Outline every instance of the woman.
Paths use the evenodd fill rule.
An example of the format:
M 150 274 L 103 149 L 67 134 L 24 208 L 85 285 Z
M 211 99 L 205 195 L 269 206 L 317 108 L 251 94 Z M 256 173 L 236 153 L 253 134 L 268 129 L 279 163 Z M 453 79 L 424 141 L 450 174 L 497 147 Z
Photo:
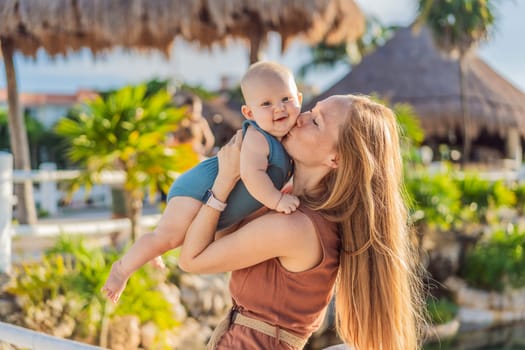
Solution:
M 318 103 L 313 110 L 300 115 L 296 125 L 282 141 L 295 163 L 293 193 L 301 198 L 301 207 L 290 215 L 268 212 L 244 223 L 234 231 L 218 239 L 213 239 L 219 211 L 209 206 L 203 206 L 195 217 L 182 246 L 179 264 L 184 270 L 201 273 L 232 271 L 230 286 L 234 307 L 228 318 L 216 329 L 208 347 L 212 349 L 300 349 L 313 331 L 318 328 L 334 289 L 336 294 L 336 321 L 338 333 L 343 340 L 357 349 L 409 350 L 418 348 L 420 311 L 419 279 L 415 272 L 415 259 L 411 252 L 406 224 L 407 214 L 401 193 L 402 164 L 400 154 L 396 120 L 391 110 L 365 97 L 347 95 L 330 97 Z M 216 199 L 225 202 L 238 177 L 240 136 L 236 137 L 219 152 L 219 174 L 211 190 Z

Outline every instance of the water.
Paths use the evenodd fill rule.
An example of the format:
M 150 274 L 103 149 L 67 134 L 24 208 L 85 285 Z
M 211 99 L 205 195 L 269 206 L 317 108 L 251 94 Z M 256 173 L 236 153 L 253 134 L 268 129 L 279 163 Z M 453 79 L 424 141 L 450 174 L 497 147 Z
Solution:
M 511 350 L 525 350 L 525 322 L 521 322 L 510 325 L 485 329 L 481 329 L 466 331 L 461 330 L 455 338 L 441 341 L 440 343 L 434 343 L 425 345 L 423 350 Z

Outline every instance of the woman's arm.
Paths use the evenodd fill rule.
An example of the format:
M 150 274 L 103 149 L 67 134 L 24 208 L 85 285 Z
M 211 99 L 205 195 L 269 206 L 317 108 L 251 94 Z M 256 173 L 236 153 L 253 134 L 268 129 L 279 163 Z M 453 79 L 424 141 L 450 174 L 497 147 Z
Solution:
M 232 233 L 214 241 L 215 228 L 220 214 L 216 209 L 203 205 L 189 227 L 182 247 L 179 262 L 180 267 L 185 271 L 203 273 L 214 273 L 234 270 L 250 266 L 275 257 L 279 257 L 284 267 L 292 271 L 302 271 L 316 265 L 321 259 L 321 247 L 313 224 L 303 212 L 295 212 L 289 216 L 272 212 L 257 218 Z M 218 199 L 224 201 L 233 187 L 239 175 L 239 159 L 240 135 L 237 134 L 234 142 L 227 145 L 218 153 L 219 163 L 219 172 L 212 189 Z
M 208 237 L 199 243 L 205 241 L 207 245 L 197 254 L 189 256 L 182 253 L 189 248 L 190 240 L 199 234 L 206 235 L 203 231 L 198 232 L 189 230 L 182 248 L 179 265 L 185 271 L 196 273 L 216 273 L 236 270 L 251 266 L 276 257 L 280 258 L 282 265 L 290 271 L 298 272 L 306 270 L 318 264 L 322 257 L 322 249 L 312 222 L 301 212 L 297 211 L 289 215 L 272 212 L 268 213 L 248 223 L 234 232 L 214 241 L 210 238 L 213 234 L 207 233 Z

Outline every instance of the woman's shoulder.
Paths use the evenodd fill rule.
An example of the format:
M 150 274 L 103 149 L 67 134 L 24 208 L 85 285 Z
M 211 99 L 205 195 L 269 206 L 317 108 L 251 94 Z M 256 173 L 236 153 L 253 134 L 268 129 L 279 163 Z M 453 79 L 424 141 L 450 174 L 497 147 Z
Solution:
M 335 226 L 335 223 L 330 222 L 321 212 L 311 209 L 301 204 L 297 210 L 290 214 L 284 214 L 273 211 L 267 209 L 263 211 L 258 211 L 257 214 L 247 219 L 260 219 L 263 224 L 270 224 L 273 226 L 281 225 L 288 230 L 302 230 L 306 228 L 314 228 L 314 223 L 329 226 Z
M 257 225 L 264 228 L 265 232 L 272 233 L 276 235 L 285 236 L 293 241 L 300 238 L 303 239 L 309 235 L 316 236 L 316 228 L 311 217 L 301 210 L 297 210 L 290 214 L 284 214 L 273 211 L 269 211 L 255 219 Z
M 319 237 L 324 241 L 328 241 L 333 242 L 336 246 L 340 240 L 339 229 L 338 224 L 328 219 L 328 217 L 320 211 L 309 208 L 303 205 L 302 205 L 297 209 L 300 211 L 306 216 L 307 216 L 313 225 L 316 232 Z

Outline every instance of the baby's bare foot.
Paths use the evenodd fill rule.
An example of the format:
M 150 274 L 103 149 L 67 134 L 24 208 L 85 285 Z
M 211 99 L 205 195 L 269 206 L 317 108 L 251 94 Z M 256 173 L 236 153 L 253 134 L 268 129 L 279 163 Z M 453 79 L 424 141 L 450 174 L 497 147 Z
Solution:
M 104 285 L 101 290 L 104 295 L 110 300 L 114 303 L 117 303 L 122 293 L 126 286 L 127 281 L 129 277 L 125 275 L 122 271 L 121 260 L 119 260 L 113 263 L 111 268 L 110 273 Z
M 157 257 L 153 259 L 149 262 L 154 268 L 161 269 L 161 270 L 166 268 L 166 267 L 161 256 L 157 256 Z

